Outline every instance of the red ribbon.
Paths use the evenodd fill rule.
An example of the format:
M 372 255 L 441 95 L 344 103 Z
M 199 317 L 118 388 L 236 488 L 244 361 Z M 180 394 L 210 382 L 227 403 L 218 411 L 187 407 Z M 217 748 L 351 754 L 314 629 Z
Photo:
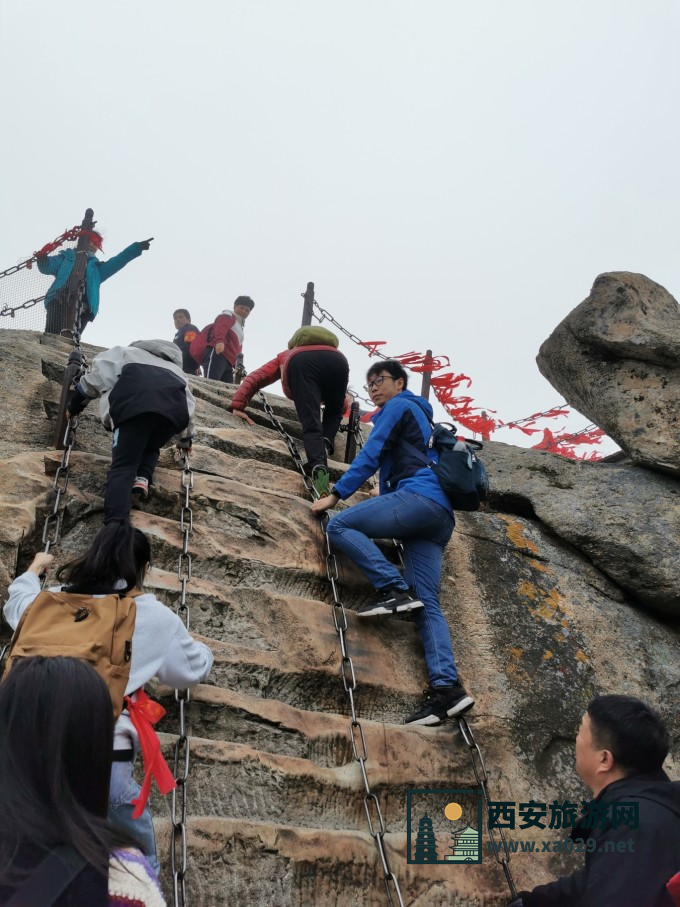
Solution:
M 150 795 L 152 778 L 156 781 L 159 790 L 164 796 L 176 787 L 176 782 L 160 750 L 160 742 L 152 726 L 158 722 L 165 714 L 165 710 L 160 704 L 149 698 L 143 690 L 139 690 L 136 695 L 136 699 L 126 696 L 125 701 L 130 717 L 139 737 L 143 757 L 144 777 L 139 796 L 131 801 L 135 808 L 132 815 L 133 820 L 139 818 L 142 814 Z

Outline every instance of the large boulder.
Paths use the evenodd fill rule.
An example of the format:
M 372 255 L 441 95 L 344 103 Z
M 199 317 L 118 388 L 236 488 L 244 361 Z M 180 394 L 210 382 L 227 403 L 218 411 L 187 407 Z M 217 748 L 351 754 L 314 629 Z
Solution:
M 589 296 L 566 317 L 542 345 L 537 358 L 538 368 L 567 401 L 611 436 L 634 461 L 651 468 L 680 477 L 680 308 L 674 298 L 661 286 L 643 275 L 625 272 L 601 274 L 596 280 Z
M 635 602 L 657 611 L 680 616 L 680 482 L 630 463 L 581 462 L 542 452 L 491 442 L 485 446 L 484 456 L 491 482 L 491 506 L 495 509 L 536 518 L 564 542 L 572 545 L 585 555 L 626 594 Z

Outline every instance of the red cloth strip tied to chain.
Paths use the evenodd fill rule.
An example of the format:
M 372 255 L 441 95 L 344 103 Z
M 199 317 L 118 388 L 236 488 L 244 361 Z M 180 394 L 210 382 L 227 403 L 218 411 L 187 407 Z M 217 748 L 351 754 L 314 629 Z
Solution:
M 450 365 L 449 357 L 445 356 L 436 357 L 432 356 L 424 355 L 414 352 L 410 352 L 394 357 L 394 358 L 412 371 L 418 373 L 423 373 L 437 371 Z
M 84 230 L 79 227 L 75 227 L 67 230 L 53 241 L 44 245 L 41 249 L 35 252 L 33 258 L 28 260 L 25 264 L 28 269 L 32 268 L 33 260 L 46 256 L 55 250 L 65 242 L 70 241 L 74 241 L 83 236 L 87 236 L 94 245 L 100 250 L 102 246 L 102 240 L 100 235 L 91 231 Z
M 364 347 L 368 350 L 369 356 L 373 356 L 378 354 L 378 347 L 385 345 L 386 341 L 363 341 L 360 345 Z
M 142 814 L 150 795 L 152 778 L 155 780 L 161 794 L 165 795 L 176 787 L 176 782 L 161 752 L 159 739 L 153 727 L 165 714 L 166 710 L 158 703 L 148 697 L 144 690 L 139 690 L 134 700 L 127 695 L 124 699 L 131 719 L 139 737 L 143 757 L 144 777 L 139 796 L 131 801 L 135 808 L 132 815 L 133 820 L 139 818 Z

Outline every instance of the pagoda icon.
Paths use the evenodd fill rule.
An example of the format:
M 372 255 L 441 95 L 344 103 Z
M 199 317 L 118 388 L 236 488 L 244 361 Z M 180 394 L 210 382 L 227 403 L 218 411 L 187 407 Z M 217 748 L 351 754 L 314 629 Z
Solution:
M 452 853 L 446 855 L 446 860 L 454 862 L 477 862 L 480 856 L 479 851 L 479 833 L 468 823 L 462 830 L 453 833 L 451 837 L 453 842 Z
M 432 820 L 426 813 L 420 820 L 416 840 L 414 858 L 414 862 L 418 863 L 433 862 L 438 862 L 434 831 L 432 827 Z

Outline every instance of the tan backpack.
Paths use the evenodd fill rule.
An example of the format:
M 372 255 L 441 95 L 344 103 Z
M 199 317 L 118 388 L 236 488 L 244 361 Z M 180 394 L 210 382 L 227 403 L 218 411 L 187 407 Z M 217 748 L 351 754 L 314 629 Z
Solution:
M 136 613 L 135 597 L 142 593 L 134 590 L 123 594 L 111 594 L 101 597 L 63 592 L 42 591 L 24 612 L 14 633 L 8 655 L 6 675 L 11 669 L 15 659 L 32 656 L 62 656 L 78 658 L 88 662 L 106 682 L 111 696 L 114 719 L 119 717 L 123 709 L 124 694 L 129 678 Z

